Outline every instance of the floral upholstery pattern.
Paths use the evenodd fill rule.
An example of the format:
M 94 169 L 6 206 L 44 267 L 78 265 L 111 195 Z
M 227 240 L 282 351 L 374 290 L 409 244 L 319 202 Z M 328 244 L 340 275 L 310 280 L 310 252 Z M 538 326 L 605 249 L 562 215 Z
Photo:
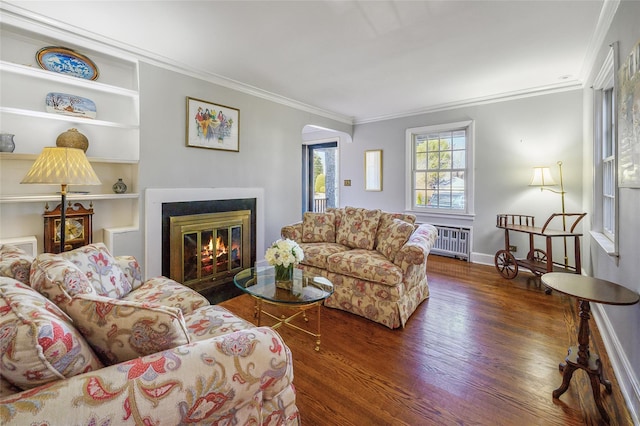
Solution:
M 346 207 L 341 216 L 341 221 L 337 229 L 336 242 L 343 245 L 353 248 L 360 248 L 370 250 L 374 248 L 376 234 L 381 213 L 381 210 L 369 210 L 361 208 Z
M 334 243 L 299 243 L 304 253 L 304 258 L 300 263 L 325 269 L 328 267 L 327 259 L 330 255 L 349 250 L 349 248 L 340 244 Z
M 132 290 L 132 286 L 119 265 L 103 243 L 94 243 L 66 252 L 59 254 L 60 257 L 70 261 L 82 271 L 96 291 L 98 295 L 119 299 L 125 296 Z
M 77 266 L 56 254 L 44 253 L 37 256 L 32 265 L 31 272 L 31 287 L 36 290 L 54 303 L 65 312 L 67 304 L 71 301 L 72 297 L 78 294 L 95 294 L 95 290 L 85 275 Z
M 134 291 L 133 291 L 121 299 L 136 302 L 143 302 L 154 303 L 170 307 L 179 308 L 185 315 L 192 312 L 201 307 L 209 305 L 208 300 L 199 293 L 175 281 L 165 277 L 159 276 L 148 280 Z
M 132 290 L 135 290 L 143 284 L 142 273 L 140 266 L 137 260 L 134 256 L 122 255 L 124 256 L 115 256 L 115 259 L 127 279 L 131 285 Z
M 254 325 L 238 317 L 223 307 L 214 305 L 210 305 L 199 309 L 185 316 L 185 321 L 188 332 L 192 341 L 207 339 L 238 331 L 255 327 Z
M 30 389 L 51 382 L 101 368 L 102 365 L 81 335 L 76 331 L 67 315 L 51 302 L 28 286 L 13 279 L 0 276 L 0 370 L 5 380 L 22 389 Z
M 333 243 L 336 239 L 335 214 L 333 213 L 319 213 L 305 212 L 303 216 L 302 233 L 302 242 L 306 243 L 323 242 Z
M 139 358 L 60 381 L 0 399 L 0 423 L 5 424 L 170 425 L 204 424 L 227 425 L 298 425 L 300 421 L 295 399 L 291 353 L 276 331 L 266 327 L 243 330 Z
M 426 269 L 427 257 L 437 238 L 437 228 L 427 224 L 415 225 L 415 216 L 410 214 L 381 212 L 377 210 L 368 211 L 349 207 L 342 209 L 326 209 L 336 215 L 337 243 L 302 243 L 302 222 L 284 226 L 281 231 L 283 237 L 297 240 L 304 252 L 304 259 L 298 267 L 327 278 L 334 284 L 334 294 L 324 301 L 325 306 L 344 310 L 362 316 L 391 328 L 403 327 L 422 301 L 429 297 Z M 364 237 L 358 233 L 357 216 L 375 218 L 369 222 L 379 224 L 372 230 L 363 225 L 372 233 Z M 351 244 L 346 244 L 345 233 L 347 229 L 354 229 Z M 357 246 L 366 242 L 367 248 Z M 374 240 L 376 245 L 368 249 Z M 376 214 L 380 219 L 375 221 Z
M 376 248 L 377 251 L 392 262 L 394 261 L 397 253 L 404 245 L 414 231 L 414 225 L 399 219 L 392 219 L 392 221 L 383 228 L 379 229 L 377 236 L 378 242 Z
M 150 303 L 142 303 L 110 298 L 93 294 L 77 294 L 67 306 L 67 313 L 72 318 L 75 325 L 105 364 L 109 365 L 179 346 L 190 342 L 185 322 L 180 308 L 168 307 Z
M 329 271 L 368 281 L 371 281 L 389 285 L 396 285 L 401 283 L 403 278 L 403 271 L 389 260 L 381 254 L 375 251 L 359 249 L 355 249 L 334 254 L 328 257 L 327 262 Z
M 30 281 L 30 269 L 34 258 L 23 250 L 16 246 L 8 244 L 0 244 L 0 276 L 12 278 L 25 284 L 29 285 Z

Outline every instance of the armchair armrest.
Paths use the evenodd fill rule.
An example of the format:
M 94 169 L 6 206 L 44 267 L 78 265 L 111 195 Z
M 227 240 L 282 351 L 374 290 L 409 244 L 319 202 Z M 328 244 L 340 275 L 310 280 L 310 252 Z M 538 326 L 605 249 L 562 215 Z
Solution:
M 302 242 L 302 221 L 291 224 L 283 226 L 281 229 L 281 234 L 282 238 L 287 238 L 295 241 L 299 243 Z
M 419 224 L 403 247 L 397 253 L 394 263 L 404 271 L 406 271 L 410 265 L 421 265 L 426 263 L 426 259 L 438 236 L 437 228 L 429 224 Z
M 291 382 L 293 378 L 291 355 L 278 333 L 266 326 L 241 331 L 185 345 L 45 385 L 0 399 L 0 424 L 78 424 L 101 423 L 171 425 L 193 423 L 264 424 L 268 415 L 279 424 L 298 425 L 298 411 L 295 405 L 295 394 Z

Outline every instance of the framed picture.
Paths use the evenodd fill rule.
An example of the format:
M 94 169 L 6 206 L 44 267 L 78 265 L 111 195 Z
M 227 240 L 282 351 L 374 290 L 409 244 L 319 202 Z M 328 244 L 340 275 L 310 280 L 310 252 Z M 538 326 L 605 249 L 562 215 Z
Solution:
M 365 152 L 365 191 L 382 191 L 382 150 L 369 150 Z
M 633 48 L 627 59 L 618 72 L 618 159 L 618 185 L 622 188 L 640 188 L 640 113 L 640 66 L 640 40 Z
M 186 120 L 187 124 L 186 129 L 186 145 L 189 147 L 195 147 L 239 152 L 239 127 L 240 113 L 239 109 L 212 103 L 203 100 L 187 97 Z

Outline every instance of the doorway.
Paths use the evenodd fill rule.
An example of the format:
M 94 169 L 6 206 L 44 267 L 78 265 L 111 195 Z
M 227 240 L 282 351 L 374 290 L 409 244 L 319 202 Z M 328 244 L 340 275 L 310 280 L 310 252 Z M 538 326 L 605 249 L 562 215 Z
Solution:
M 338 145 L 337 141 L 303 145 L 304 168 L 306 171 L 306 188 L 303 200 L 304 204 L 303 211 L 316 212 L 324 212 L 328 208 L 334 208 L 338 206 Z

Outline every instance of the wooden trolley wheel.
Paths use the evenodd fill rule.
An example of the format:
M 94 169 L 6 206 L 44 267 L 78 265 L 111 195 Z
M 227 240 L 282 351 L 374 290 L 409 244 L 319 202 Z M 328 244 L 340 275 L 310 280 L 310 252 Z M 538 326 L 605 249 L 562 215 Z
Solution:
M 547 260 L 547 256 L 546 252 L 540 249 L 532 249 L 527 255 L 527 259 L 534 262 L 538 263 L 542 263 L 546 264 Z M 532 268 L 532 272 L 537 276 L 540 276 L 545 273 L 545 272 Z
M 509 279 L 513 279 L 517 275 L 518 271 L 518 266 L 515 258 L 509 251 L 505 250 L 499 250 L 495 256 L 495 264 L 496 268 L 501 275 L 505 278 Z

